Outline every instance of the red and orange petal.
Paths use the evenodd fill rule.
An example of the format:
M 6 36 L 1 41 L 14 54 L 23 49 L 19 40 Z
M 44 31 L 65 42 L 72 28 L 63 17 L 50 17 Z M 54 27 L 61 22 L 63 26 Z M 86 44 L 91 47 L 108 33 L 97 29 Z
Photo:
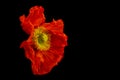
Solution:
M 56 21 L 53 19 L 53 21 L 49 23 L 44 23 L 43 26 L 49 30 L 53 31 L 54 32 L 59 32 L 63 33 L 63 27 L 64 25 L 62 20 L 60 19 Z
M 30 35 L 28 39 L 28 40 L 22 42 L 21 46 L 19 47 L 24 48 L 25 52 L 25 56 L 33 63 L 31 64 L 32 68 L 33 74 L 38 75 L 46 74 L 51 71 L 54 66 L 58 64 L 58 62 L 60 62 L 64 55 L 63 52 L 64 54 L 64 47 L 67 46 L 67 36 L 63 33 L 63 29 L 64 25 L 63 21 L 60 19 L 56 21 L 54 19 L 53 21 L 49 23 L 45 23 L 45 18 L 43 13 L 44 11 L 43 7 L 35 6 L 31 8 L 29 12 L 29 14 L 26 18 L 23 14 L 23 16 L 20 16 L 21 25 L 23 30 L 28 34 Z M 43 51 L 35 49 L 34 44 L 34 42 L 32 40 L 34 29 L 38 28 L 36 27 L 41 27 L 41 26 L 45 28 L 49 33 L 50 35 L 51 33 L 51 40 L 50 45 L 51 45 L 49 50 Z
M 29 14 L 26 18 L 25 15 L 20 16 L 21 25 L 23 29 L 27 34 L 31 34 L 31 33 L 33 30 L 33 28 L 36 28 L 41 24 L 45 22 L 45 18 L 43 12 L 44 12 L 44 8 L 41 6 L 36 6 L 32 7 L 29 11 Z
M 51 71 L 51 70 L 54 66 L 58 64 L 59 61 L 60 63 L 60 61 L 63 57 L 63 52 L 61 52 L 65 49 L 64 48 L 60 48 L 58 53 L 58 50 L 52 49 L 46 52 L 40 52 L 36 53 L 38 54 L 35 60 L 36 60 L 32 65 L 32 67 L 34 74 L 41 74 L 39 75 L 45 74 Z M 45 54 L 46 55 L 41 55 L 41 54 Z M 43 57 L 43 61 L 42 59 Z
M 24 48 L 25 52 L 26 59 L 27 57 L 30 61 L 31 59 L 31 62 L 33 62 L 35 58 L 35 56 L 34 58 L 35 54 L 34 50 L 31 46 L 30 43 L 26 42 L 28 41 L 23 41 L 21 45 L 20 44 L 20 48 Z
M 44 12 L 44 8 L 42 6 L 38 7 L 40 6 L 36 6 L 32 7 L 29 11 L 29 14 L 27 18 L 29 21 L 30 19 L 30 21 L 34 26 L 35 28 L 39 26 L 41 24 L 45 22 L 45 18 L 43 12 Z

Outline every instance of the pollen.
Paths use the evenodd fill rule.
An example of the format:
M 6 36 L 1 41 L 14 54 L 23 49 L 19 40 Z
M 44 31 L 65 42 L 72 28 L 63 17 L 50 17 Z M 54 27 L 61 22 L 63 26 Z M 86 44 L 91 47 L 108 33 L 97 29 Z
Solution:
M 33 35 L 33 40 L 35 48 L 39 50 L 48 50 L 50 47 L 50 35 L 47 30 L 43 27 L 38 27 L 40 28 L 35 29 Z

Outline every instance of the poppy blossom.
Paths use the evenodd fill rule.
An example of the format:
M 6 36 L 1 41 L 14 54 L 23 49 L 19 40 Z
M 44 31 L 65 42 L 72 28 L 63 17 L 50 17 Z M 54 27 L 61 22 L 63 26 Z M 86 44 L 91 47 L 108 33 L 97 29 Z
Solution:
M 66 35 L 65 35 L 63 31 L 64 25 L 63 21 L 62 19 L 54 20 L 53 18 L 53 21 L 48 23 L 49 22 L 45 22 L 44 9 L 42 6 L 32 6 L 34 7 L 30 8 L 28 16 L 23 15 L 19 18 L 20 20 L 22 29 L 29 35 L 28 39 L 22 42 L 20 46 L 20 48 L 24 48 L 25 52 L 25 56 L 31 61 L 31 66 L 33 74 L 37 75 L 41 75 L 49 73 L 53 68 L 55 66 L 61 61 L 64 55 L 64 49 L 66 45 L 67 47 L 67 39 L 68 39 Z

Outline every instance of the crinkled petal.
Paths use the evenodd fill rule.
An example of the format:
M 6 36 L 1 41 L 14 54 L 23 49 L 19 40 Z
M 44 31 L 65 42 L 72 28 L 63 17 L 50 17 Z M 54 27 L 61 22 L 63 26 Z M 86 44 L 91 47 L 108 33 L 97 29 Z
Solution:
M 29 22 L 31 21 L 26 20 L 26 19 L 25 15 L 21 15 L 23 16 L 20 16 L 21 25 L 23 30 L 28 34 L 30 35 L 33 30 L 34 26 Z
M 54 20 L 50 23 L 45 23 L 41 26 L 43 26 L 49 30 L 53 32 L 63 32 L 63 27 L 64 25 L 62 20 L 60 19 L 58 20 Z
M 44 52 L 43 52 L 36 53 L 40 55 L 36 57 L 36 61 L 32 63 L 32 70 L 34 74 L 38 74 L 42 75 L 47 73 L 51 71 L 53 67 L 57 65 L 63 57 L 63 52 L 64 48 L 60 48 L 62 49 L 55 50 L 55 49 Z M 61 56 L 60 54 L 61 52 Z
M 67 46 L 67 36 L 65 34 L 61 33 L 53 33 L 51 36 L 51 46 L 58 47 L 63 47 Z
M 33 7 L 29 10 L 29 14 L 26 18 L 25 15 L 20 16 L 21 25 L 23 29 L 27 34 L 31 34 L 31 32 L 32 32 L 34 28 L 36 28 L 41 24 L 45 22 L 45 18 L 43 12 L 44 12 L 44 8 L 41 6 L 35 6 Z
M 24 48 L 25 52 L 25 56 L 32 62 L 34 62 L 35 56 L 35 52 L 31 46 L 29 45 L 31 44 L 26 41 L 24 41 L 24 43 L 23 41 L 20 47 L 20 48 Z
M 33 27 L 37 27 L 41 24 L 45 22 L 45 18 L 43 12 L 44 12 L 44 8 L 41 6 L 35 6 L 30 9 L 29 14 L 27 18 L 27 20 L 28 20 L 35 26 Z

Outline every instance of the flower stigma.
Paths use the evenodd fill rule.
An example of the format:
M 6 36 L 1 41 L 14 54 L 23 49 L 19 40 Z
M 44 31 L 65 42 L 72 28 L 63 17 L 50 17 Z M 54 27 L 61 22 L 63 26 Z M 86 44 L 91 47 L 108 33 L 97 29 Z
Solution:
M 49 49 L 50 47 L 50 35 L 47 30 L 43 27 L 38 27 L 40 28 L 35 29 L 33 35 L 33 40 L 35 48 L 37 48 L 39 50 L 44 50 L 45 51 Z

